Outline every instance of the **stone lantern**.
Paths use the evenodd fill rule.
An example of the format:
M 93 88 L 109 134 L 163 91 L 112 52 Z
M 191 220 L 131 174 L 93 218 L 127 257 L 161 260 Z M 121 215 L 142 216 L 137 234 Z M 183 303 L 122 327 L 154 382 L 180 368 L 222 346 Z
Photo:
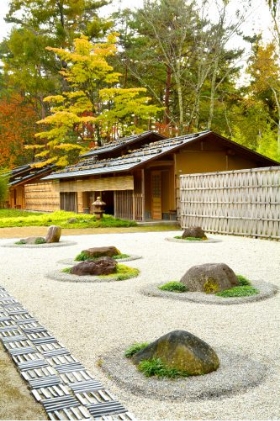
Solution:
M 97 198 L 92 204 L 94 207 L 93 213 L 95 214 L 97 220 L 101 219 L 103 215 L 104 211 L 104 206 L 105 208 L 106 203 L 102 201 L 100 196 L 97 197 Z

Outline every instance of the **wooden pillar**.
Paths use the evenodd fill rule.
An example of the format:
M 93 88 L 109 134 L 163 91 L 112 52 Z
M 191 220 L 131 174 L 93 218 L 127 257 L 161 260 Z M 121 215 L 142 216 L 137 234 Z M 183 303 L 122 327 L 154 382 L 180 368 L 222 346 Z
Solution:
M 141 186 L 142 202 L 142 221 L 146 220 L 145 219 L 145 172 L 143 168 L 141 171 Z

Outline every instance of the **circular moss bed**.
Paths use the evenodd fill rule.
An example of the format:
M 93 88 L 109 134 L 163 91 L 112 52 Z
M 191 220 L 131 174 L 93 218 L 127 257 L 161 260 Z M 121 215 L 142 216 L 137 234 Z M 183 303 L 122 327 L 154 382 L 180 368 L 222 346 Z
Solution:
M 232 395 L 256 386 L 266 379 L 267 371 L 267 367 L 263 364 L 250 358 L 246 355 L 239 355 L 223 349 L 215 349 L 219 357 L 220 363 L 219 369 L 208 374 L 199 376 L 179 377 L 175 379 L 160 378 L 154 377 L 145 377 L 129 359 L 124 356 L 125 345 L 122 349 L 118 348 L 105 355 L 101 355 L 98 366 L 113 380 L 120 386 L 137 395 L 142 395 L 149 398 L 160 400 L 194 401 L 204 399 L 211 399 L 223 396 Z
M 181 237 L 173 237 L 171 238 L 166 238 L 165 240 L 173 242 L 183 243 L 187 244 L 191 244 L 196 243 L 194 244 L 200 243 L 198 244 L 212 243 L 221 242 L 222 240 L 210 238 L 209 237 L 206 239 L 201 239 L 197 238 L 197 239 L 192 238 L 192 239 L 185 238 L 185 239 Z
M 66 271 L 67 269 L 50 272 L 46 275 L 47 278 L 55 280 L 64 282 L 91 283 L 119 281 L 123 281 L 129 279 L 137 277 L 140 274 L 138 269 L 119 264 L 117 267 L 117 272 L 109 275 L 103 275 L 99 276 L 91 275 L 80 276 L 69 273 Z
M 164 284 L 156 284 L 148 285 L 141 290 L 142 293 L 147 296 L 158 297 L 198 303 L 209 304 L 227 305 L 234 304 L 239 304 L 263 300 L 269 298 L 273 296 L 277 293 L 278 289 L 275 285 L 262 281 L 252 281 L 251 285 L 257 289 L 259 293 L 254 295 L 239 297 L 222 297 L 212 294 L 208 294 L 201 292 L 174 292 L 161 290 L 158 288 Z
M 1 246 L 4 247 L 23 248 L 46 248 L 59 247 L 76 245 L 77 243 L 78 242 L 68 241 L 63 241 L 63 240 L 56 243 L 52 243 L 32 244 L 24 244 L 8 243 Z
M 120 263 L 140 259 L 142 258 L 142 256 L 134 255 L 128 255 L 127 257 L 115 259 L 116 261 Z M 68 259 L 59 260 L 58 263 L 68 265 L 75 265 L 79 263 L 79 261 L 70 258 Z

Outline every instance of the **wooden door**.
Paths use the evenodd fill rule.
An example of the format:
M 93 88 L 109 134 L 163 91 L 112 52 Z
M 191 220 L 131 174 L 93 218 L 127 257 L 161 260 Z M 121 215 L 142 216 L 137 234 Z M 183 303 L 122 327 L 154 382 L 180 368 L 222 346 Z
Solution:
M 152 219 L 157 220 L 161 220 L 162 218 L 162 206 L 161 191 L 162 187 L 161 178 L 161 171 L 153 171 L 151 174 L 151 182 L 152 202 Z

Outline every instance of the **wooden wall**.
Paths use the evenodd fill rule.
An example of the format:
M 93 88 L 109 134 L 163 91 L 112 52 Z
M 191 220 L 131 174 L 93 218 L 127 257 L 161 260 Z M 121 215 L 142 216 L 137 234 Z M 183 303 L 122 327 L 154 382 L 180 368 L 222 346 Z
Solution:
M 180 187 L 181 225 L 183 229 L 189 226 L 201 226 L 206 232 L 241 235 L 276 239 L 280 240 L 280 167 L 267 167 L 245 170 L 223 172 L 182 175 L 180 179 Z
M 32 184 L 25 184 L 25 209 L 28 210 L 43 211 L 50 212 L 60 210 L 60 198 L 59 183 L 57 182 L 52 181 L 48 182 L 40 182 Z

